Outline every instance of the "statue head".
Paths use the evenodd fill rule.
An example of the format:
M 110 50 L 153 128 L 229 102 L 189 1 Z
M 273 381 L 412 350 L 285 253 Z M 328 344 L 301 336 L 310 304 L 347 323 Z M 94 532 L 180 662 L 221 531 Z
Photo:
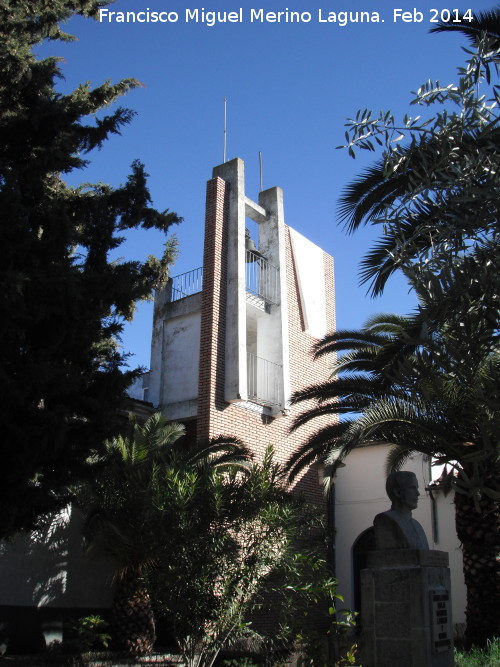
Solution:
M 392 509 L 404 512 L 410 512 L 417 507 L 419 495 L 418 482 L 415 473 L 408 471 L 391 472 L 386 481 L 386 492 L 392 503 Z

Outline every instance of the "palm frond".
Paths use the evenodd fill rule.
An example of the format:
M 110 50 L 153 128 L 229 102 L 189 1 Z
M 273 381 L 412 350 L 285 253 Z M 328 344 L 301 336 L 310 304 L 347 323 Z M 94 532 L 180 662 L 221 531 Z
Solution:
M 196 464 L 200 462 L 205 461 L 214 467 L 221 465 L 227 465 L 232 461 L 235 465 L 240 464 L 244 467 L 248 467 L 248 462 L 252 457 L 251 450 L 242 443 L 239 439 L 232 436 L 222 435 L 208 440 L 199 440 L 188 445 L 184 445 L 182 450 L 187 462 Z
M 342 437 L 350 425 L 350 420 L 346 420 L 326 427 L 317 431 L 301 446 L 294 452 L 287 462 L 285 468 L 289 475 L 290 482 L 305 468 L 313 462 L 325 458 L 328 453 L 341 447 Z
M 304 404 L 305 408 L 294 420 L 292 430 L 296 431 L 317 419 L 331 418 L 331 424 L 315 431 L 290 458 L 287 466 L 292 479 L 310 463 L 320 460 L 326 465 L 339 465 L 355 447 L 382 444 L 391 446 L 388 466 L 400 467 L 414 452 L 443 461 L 454 461 L 459 468 L 468 469 L 472 466 L 496 461 L 497 453 L 495 447 L 500 429 L 500 351 L 490 331 L 487 345 L 477 344 L 472 330 L 474 345 L 450 326 L 438 324 L 431 310 L 434 306 L 432 298 L 424 293 L 414 314 L 406 317 L 384 313 L 370 318 L 361 330 L 337 332 L 326 337 L 315 348 L 322 353 L 337 353 L 341 346 L 346 352 L 334 364 L 331 379 L 296 392 L 293 397 L 293 404 Z M 456 265 L 457 277 L 440 279 L 444 290 L 453 289 L 455 300 L 460 293 L 460 275 L 466 282 L 473 274 L 463 270 L 464 260 L 460 259 Z M 492 284 L 497 285 L 495 274 L 495 249 L 492 250 Z
M 399 445 L 393 446 L 389 451 L 387 455 L 385 467 L 385 473 L 386 477 L 393 471 L 401 470 L 404 465 L 408 462 L 415 453 L 415 450 L 409 445 Z
M 305 412 L 297 416 L 290 427 L 292 433 L 302 426 L 319 417 L 332 416 L 332 423 L 338 421 L 339 415 L 349 415 L 360 412 L 365 409 L 370 405 L 370 400 L 363 397 L 354 396 L 347 400 L 337 400 L 331 403 L 322 404 L 311 408 Z
M 382 214 L 390 203 L 403 191 L 408 189 L 408 175 L 398 174 L 387 179 L 384 160 L 380 160 L 364 171 L 351 183 L 346 186 L 339 202 L 338 220 L 349 234 L 354 232 L 361 226 L 368 223 Z
M 384 335 L 384 342 L 391 340 L 394 335 L 399 335 L 407 329 L 410 319 L 408 316 L 382 312 L 368 317 L 363 326 L 363 330 L 367 330 L 371 333 L 375 333 L 380 335 Z
M 377 240 L 370 251 L 365 255 L 360 264 L 360 284 L 369 283 L 369 291 L 373 297 L 382 293 L 390 277 L 397 271 L 405 267 L 411 259 L 432 250 L 433 238 L 428 232 L 432 227 L 432 221 L 434 216 L 442 213 L 441 209 L 428 204 L 420 206 L 419 215 L 413 215 L 391 221 L 391 225 L 386 227 L 386 231 Z
M 307 387 L 294 393 L 291 399 L 292 404 L 300 403 L 305 401 L 314 400 L 322 402 L 344 398 L 355 397 L 356 400 L 363 396 L 370 398 L 379 394 L 381 389 L 378 378 L 374 377 L 370 378 L 362 374 L 345 374 L 337 377 L 328 381 Z
M 494 9 L 475 12 L 473 21 L 464 20 L 463 13 L 459 15 L 460 22 L 446 22 L 442 21 L 428 31 L 432 33 L 443 32 L 460 32 L 466 36 L 473 45 L 477 45 L 479 42 L 483 33 L 487 33 L 491 37 L 499 40 L 496 44 L 497 48 L 500 43 L 500 4 Z
M 326 336 L 315 344 L 313 348 L 315 359 L 327 354 L 336 353 L 346 350 L 351 350 L 364 349 L 365 347 L 374 348 L 384 344 L 386 338 L 377 332 L 364 330 L 339 330 Z

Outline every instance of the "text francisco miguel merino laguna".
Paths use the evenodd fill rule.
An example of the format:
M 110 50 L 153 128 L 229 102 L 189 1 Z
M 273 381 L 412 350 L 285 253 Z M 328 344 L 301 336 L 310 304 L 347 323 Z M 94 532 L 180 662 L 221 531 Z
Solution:
M 167 10 L 157 11 L 148 9 L 140 11 L 115 11 L 104 8 L 99 8 L 99 21 L 105 23 L 175 23 L 179 22 L 190 23 L 200 23 L 210 26 L 226 23 L 242 23 L 246 22 L 255 23 L 308 23 L 312 22 L 336 24 L 342 26 L 352 23 L 382 23 L 386 20 L 376 11 L 330 11 L 319 8 L 313 13 L 306 11 L 292 11 L 287 8 L 282 11 L 269 11 L 262 8 L 247 9 L 239 8 L 232 11 L 214 11 L 203 8 L 186 8 L 181 13 Z M 425 20 L 436 22 L 444 17 L 437 15 L 440 10 L 426 10 L 420 11 L 415 8 L 411 11 L 404 11 L 400 9 L 392 9 L 390 19 L 394 22 L 419 23 Z M 424 12 L 436 12 L 436 18 L 430 15 L 424 16 Z M 449 10 L 450 16 L 448 20 L 452 19 L 451 12 L 456 10 Z

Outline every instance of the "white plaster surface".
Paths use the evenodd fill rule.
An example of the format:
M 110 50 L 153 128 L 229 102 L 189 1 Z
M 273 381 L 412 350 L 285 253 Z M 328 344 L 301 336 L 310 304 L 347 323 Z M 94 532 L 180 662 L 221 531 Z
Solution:
M 324 271 L 324 257 L 322 249 L 294 230 L 290 228 L 293 255 L 296 269 L 306 332 L 317 338 L 323 337 L 327 333 L 325 276 Z
M 284 198 L 282 188 L 274 187 L 259 193 L 259 203 L 266 209 L 268 216 L 268 222 L 259 226 L 259 247 L 270 263 L 279 269 L 279 303 L 271 307 L 271 313 L 266 325 L 259 323 L 261 340 L 269 339 L 269 346 L 268 353 L 271 361 L 281 365 L 280 406 L 274 410 L 274 414 L 279 414 L 281 410 L 286 409 L 290 398 L 290 376 L 288 314 L 286 260 Z
M 355 542 L 364 531 L 372 526 L 375 515 L 390 508 L 390 502 L 385 491 L 385 464 L 388 448 L 383 446 L 374 446 L 355 449 L 345 460 L 346 467 L 338 471 L 335 486 L 336 560 L 336 574 L 339 581 L 339 593 L 344 597 L 346 609 L 354 607 L 353 592 L 352 549 Z M 428 466 L 419 455 L 405 463 L 404 469 L 414 471 L 419 483 L 420 496 L 418 508 L 413 512 L 413 516 L 424 528 L 430 548 L 449 552 L 452 588 L 453 623 L 461 623 L 464 619 L 465 600 L 461 556 L 455 531 L 452 498 L 444 499 L 441 493 L 435 493 L 436 500 L 439 541 L 433 542 L 431 501 L 429 494 L 425 490 L 429 482 L 429 471 Z
M 50 524 L 45 529 L 21 536 L 8 543 L 0 542 L 0 605 L 11 606 L 78 608 L 83 607 L 110 607 L 112 600 L 116 567 L 111 559 L 104 554 L 93 551 L 87 552 L 83 548 L 81 531 L 82 517 L 78 511 L 69 507 L 53 517 Z
M 446 497 L 442 491 L 432 491 L 436 501 L 437 529 L 437 539 L 434 543 L 434 548 L 440 550 L 448 552 L 452 579 L 452 601 L 453 623 L 465 623 L 466 591 L 463 575 L 463 560 L 461 548 L 456 535 L 455 524 L 454 492 L 450 492 Z
M 163 346 L 161 408 L 170 403 L 176 403 L 196 399 L 198 394 L 199 358 L 201 327 L 201 315 L 199 311 L 167 320 L 164 327 L 164 342 Z
M 167 371 L 165 371 L 165 339 L 167 323 L 176 321 L 181 323 L 183 319 L 188 320 L 190 315 L 200 319 L 201 305 L 201 293 L 197 293 L 177 301 L 167 302 L 166 290 L 155 293 L 155 306 L 151 346 L 150 371 L 144 381 L 144 400 L 151 402 L 156 408 L 161 407 L 164 402 L 165 379 Z M 194 357 L 194 350 L 191 350 L 189 360 L 189 368 L 191 368 Z M 187 345 L 188 340 L 176 342 L 179 347 Z M 195 350 L 199 350 L 199 336 L 197 337 Z M 172 324 L 168 334 L 177 326 Z M 184 350 L 182 359 L 187 356 Z M 192 338 L 188 342 L 192 344 Z M 195 360 L 198 364 L 198 356 Z
M 144 377 L 145 374 L 142 374 L 134 380 L 127 390 L 127 395 L 133 399 L 144 400 L 144 391 L 143 387 Z
M 245 316 L 246 308 L 245 279 L 245 217 L 246 205 L 244 174 L 244 164 L 241 159 L 237 158 L 213 168 L 213 177 L 219 176 L 229 184 L 229 216 L 227 232 L 228 237 L 227 256 L 227 283 L 225 357 L 225 398 L 229 402 L 247 398 L 246 320 Z

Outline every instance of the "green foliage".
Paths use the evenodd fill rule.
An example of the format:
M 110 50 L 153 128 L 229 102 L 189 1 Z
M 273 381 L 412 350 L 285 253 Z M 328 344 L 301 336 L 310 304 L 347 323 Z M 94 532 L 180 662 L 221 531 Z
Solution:
M 500 498 L 500 488 L 490 472 L 498 463 L 497 435 L 500 430 L 500 392 L 499 377 L 500 351 L 475 340 L 475 350 L 467 354 L 469 341 L 457 340 L 445 330 L 437 332 L 426 326 L 426 307 L 412 316 L 381 315 L 371 318 L 361 331 L 339 331 L 318 342 L 316 355 L 343 353 L 334 366 L 331 380 L 296 393 L 293 401 L 298 403 L 315 399 L 318 405 L 296 418 L 295 429 L 321 415 L 332 414 L 332 424 L 316 432 L 291 458 L 289 467 L 293 475 L 317 455 L 322 456 L 332 472 L 353 448 L 365 444 L 386 443 L 394 446 L 388 460 L 388 469 L 401 467 L 411 453 L 417 451 L 441 464 L 446 463 L 455 468 L 458 475 L 453 478 L 456 490 L 477 499 L 484 493 L 493 498 Z
M 252 611 L 265 608 L 272 611 L 279 627 L 280 648 L 304 636 L 313 606 L 334 609 L 336 583 L 317 547 L 322 543 L 321 518 L 317 511 L 284 490 L 282 472 L 272 461 L 272 451 L 268 452 L 261 464 L 249 464 L 247 450 L 233 438 L 223 437 L 204 443 L 189 444 L 182 439 L 183 426 L 168 423 L 158 412 L 143 425 L 132 423 L 130 434 L 108 441 L 104 459 L 94 458 L 95 476 L 75 489 L 75 499 L 86 515 L 85 536 L 90 545 L 104 549 L 117 560 L 121 578 L 131 573 L 148 582 L 157 613 L 168 618 L 185 660 L 188 665 L 211 665 L 221 649 L 240 637 L 254 634 L 248 620 Z
M 68 640 L 65 640 L 65 644 L 73 639 L 73 646 L 80 652 L 86 652 L 104 648 L 108 648 L 111 636 L 107 631 L 108 627 L 108 623 L 98 615 L 89 615 L 91 616 L 82 617 L 70 623 L 67 629 L 68 633 Z
M 107 443 L 105 458 L 93 460 L 95 476 L 74 490 L 76 501 L 86 514 L 85 536 L 89 544 L 111 553 L 117 561 L 121 579 L 133 575 L 142 589 L 151 593 L 157 615 L 166 616 L 187 665 L 211 666 L 221 649 L 229 647 L 237 638 L 257 636 L 248 619 L 258 610 L 270 612 L 275 621 L 272 639 L 258 635 L 270 656 L 289 647 L 296 641 L 312 646 L 341 624 L 335 618 L 336 583 L 322 554 L 326 550 L 321 514 L 314 508 L 288 493 L 284 487 L 282 470 L 274 464 L 270 449 L 261 464 L 249 463 L 247 450 L 235 439 L 227 437 L 191 444 L 182 439 L 183 426 L 168 424 L 158 412 L 143 425 L 132 422 L 129 435 L 118 437 Z
M 350 665 L 354 665 L 355 667 L 356 659 L 357 645 L 353 644 L 349 649 L 346 654 L 345 658 L 343 660 L 340 664 Z M 362 666 L 357 666 L 360 667 Z
M 500 663 L 500 640 L 496 638 L 487 641 L 487 644 L 485 648 L 474 648 L 469 651 L 464 652 L 455 650 L 455 667 L 497 667 Z
M 437 82 L 428 81 L 415 92 L 411 104 L 431 110 L 427 117 L 407 115 L 398 123 L 391 112 L 376 114 L 366 108 L 347 123 L 346 146 L 353 158 L 357 150 L 381 151 L 381 158 L 345 189 L 340 206 L 340 219 L 350 233 L 367 223 L 380 226 L 380 239 L 361 262 L 361 280 L 371 284 L 372 295 L 380 294 L 389 278 L 396 270 L 411 271 L 416 267 L 427 276 L 432 273 L 438 279 L 446 279 L 445 271 L 459 270 L 466 258 L 471 258 L 486 273 L 482 287 L 494 284 L 498 295 L 498 273 L 484 258 L 484 254 L 498 253 L 498 219 L 496 203 L 500 192 L 500 179 L 497 168 L 500 140 L 498 104 L 500 96 L 498 85 L 489 85 L 491 78 L 490 66 L 498 60 L 497 42 L 484 35 L 475 51 L 467 51 L 470 57 L 465 66 L 458 69 L 458 83 L 444 86 Z M 497 299 L 490 307 L 499 316 Z M 477 276 L 470 285 L 477 284 Z
M 94 148 L 101 148 L 110 133 L 118 133 L 133 118 L 133 112 L 116 106 L 106 114 L 102 110 L 139 83 L 131 78 L 112 85 L 109 81 L 93 89 L 86 83 L 65 96 L 57 92 L 56 84 L 61 74 L 56 56 L 38 61 L 31 49 L 45 40 L 72 40 L 58 25 L 76 14 L 92 18 L 107 1 L 73 0 L 19 2 L 0 0 L 0 283 L 4 297 L 1 304 L 0 349 L 1 416 L 4 429 L 2 461 L 9 473 L 0 490 L 0 538 L 34 526 L 41 514 L 61 507 L 66 503 L 65 486 L 88 473 L 86 462 L 90 451 L 118 431 L 118 413 L 127 387 L 139 371 L 123 371 L 127 356 L 117 345 L 125 322 L 132 317 L 136 301 L 149 298 L 153 288 L 164 281 L 175 253 L 175 240 L 167 241 L 163 257 L 130 262 L 110 261 L 110 254 L 119 247 L 127 230 L 155 228 L 165 232 L 180 219 L 175 213 L 152 209 L 144 167 L 136 160 L 125 184 L 117 188 L 101 184 L 70 187 L 63 181 L 64 175 L 87 165 L 86 157 Z
M 335 583 L 321 558 L 314 553 L 313 540 L 316 533 L 321 534 L 321 521 L 315 510 L 287 493 L 282 487 L 282 472 L 272 461 L 272 452 L 268 451 L 262 463 L 253 465 L 246 475 L 234 472 L 221 475 L 218 470 L 205 467 L 194 470 L 177 467 L 169 470 L 162 480 L 163 509 L 168 533 L 158 567 L 150 571 L 151 589 L 154 593 L 157 610 L 168 619 L 187 665 L 211 666 L 222 648 L 227 648 L 238 638 L 255 635 L 249 620 L 253 612 L 267 610 L 275 620 L 272 643 L 263 641 L 271 653 L 290 645 L 304 629 L 314 606 L 319 607 L 325 598 L 333 605 Z M 300 556 L 300 547 L 309 540 L 310 552 Z
M 163 529 L 169 533 L 176 528 L 177 519 L 165 499 L 165 485 L 183 475 L 180 503 L 189 502 L 192 491 L 189 486 L 189 480 L 196 476 L 198 470 L 218 470 L 222 474 L 231 466 L 245 471 L 248 451 L 234 438 L 221 438 L 189 445 L 182 438 L 185 431 L 183 424 L 168 423 L 161 413 L 155 413 L 142 425 L 131 415 L 129 434 L 105 442 L 105 454 L 101 457 L 92 456 L 91 467 L 94 472 L 92 478 L 73 488 L 73 498 L 85 515 L 84 536 L 89 547 L 101 549 L 115 557 L 121 577 L 131 572 L 141 574 L 158 562 L 163 552 Z
M 343 597 L 336 593 L 337 581 L 332 575 L 331 569 L 323 554 L 326 552 L 326 539 L 322 531 L 315 534 L 305 534 L 298 540 L 294 541 L 293 550 L 283 564 L 266 582 L 272 592 L 268 613 L 275 621 L 272 640 L 267 637 L 268 642 L 273 643 L 278 647 L 294 646 L 299 655 L 299 664 L 305 666 L 322 667 L 330 662 L 332 651 L 341 665 L 347 657 L 343 646 L 345 637 L 355 626 L 355 614 L 348 610 L 338 608 L 338 604 L 343 602 Z
M 101 549 L 112 555 L 116 561 L 118 578 L 113 610 L 114 626 L 113 637 L 128 647 L 122 609 L 132 595 L 139 602 L 133 606 L 137 617 L 136 644 L 129 650 L 138 650 L 146 641 L 150 643 L 154 627 L 151 617 L 148 586 L 144 584 L 148 574 L 165 565 L 165 553 L 176 536 L 182 535 L 186 518 L 182 511 L 193 511 L 192 504 L 218 509 L 224 490 L 221 486 L 224 476 L 244 475 L 248 467 L 248 451 L 235 438 L 218 438 L 208 442 L 188 443 L 183 440 L 184 426 L 174 423 L 168 424 L 160 413 L 155 413 L 142 426 L 132 419 L 129 435 L 117 437 L 107 442 L 104 456 L 92 459 L 93 476 L 73 489 L 74 500 L 85 514 L 84 536 L 89 547 Z M 170 552 L 171 559 L 182 567 L 184 562 L 181 543 L 178 552 Z M 210 495 L 211 487 L 197 484 L 198 478 L 210 480 L 217 493 Z M 178 490 L 177 505 L 172 504 L 171 488 Z M 240 511 L 235 504 L 231 509 L 234 514 Z M 202 543 L 206 535 L 200 535 Z
M 288 465 L 292 476 L 318 456 L 324 461 L 331 474 L 355 447 L 378 444 L 390 445 L 386 471 L 400 468 L 416 451 L 438 464 L 447 464 L 450 471 L 447 482 L 458 492 L 455 498 L 457 534 L 463 546 L 466 584 L 468 588 L 467 638 L 475 643 L 481 643 L 496 630 L 494 615 L 499 603 L 495 581 L 498 575 L 498 545 L 497 541 L 500 498 L 500 472 L 498 438 L 500 431 L 500 350 L 496 340 L 456 336 L 452 329 L 444 327 L 440 330 L 426 320 L 428 309 L 424 303 L 414 316 L 383 315 L 371 318 L 361 331 L 339 331 L 328 336 L 317 344 L 316 355 L 343 353 L 335 363 L 331 380 L 295 393 L 294 402 L 312 401 L 316 404 L 297 418 L 294 427 L 298 428 L 319 416 L 332 415 L 331 424 L 317 431 L 292 456 Z

